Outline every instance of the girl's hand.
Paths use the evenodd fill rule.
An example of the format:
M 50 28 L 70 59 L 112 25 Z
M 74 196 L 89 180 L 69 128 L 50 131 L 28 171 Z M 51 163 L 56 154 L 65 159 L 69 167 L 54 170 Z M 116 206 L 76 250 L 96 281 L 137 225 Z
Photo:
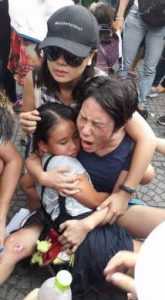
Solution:
M 27 133 L 32 133 L 34 132 L 36 128 L 37 122 L 38 121 L 41 119 L 39 115 L 39 112 L 36 110 L 35 110 L 28 112 L 24 112 L 20 113 L 20 118 L 19 122 L 23 131 Z
M 59 241 L 62 245 L 62 250 L 71 250 L 68 252 L 72 253 L 76 251 L 79 246 L 83 241 L 86 237 L 88 233 L 90 230 L 87 225 L 83 218 L 82 220 L 73 220 L 67 221 L 61 224 L 60 226 L 60 230 L 62 233 L 58 239 Z

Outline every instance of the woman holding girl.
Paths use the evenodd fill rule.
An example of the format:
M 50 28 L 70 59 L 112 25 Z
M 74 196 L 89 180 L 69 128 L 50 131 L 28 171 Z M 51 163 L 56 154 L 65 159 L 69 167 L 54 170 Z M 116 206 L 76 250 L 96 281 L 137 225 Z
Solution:
M 20 123 L 24 132 L 31 133 L 35 131 L 36 125 L 40 118 L 38 111 L 35 109 L 40 105 L 48 101 L 57 102 L 61 102 L 67 105 L 76 106 L 80 105 L 77 93 L 80 83 L 86 82 L 90 78 L 94 76 L 99 75 L 99 71 L 94 68 L 96 59 L 96 55 L 99 42 L 98 25 L 94 16 L 88 10 L 81 6 L 77 5 L 73 5 L 56 11 L 50 18 L 48 22 L 48 31 L 47 36 L 40 46 L 40 49 L 43 49 L 43 63 L 38 76 L 33 76 L 29 73 L 25 81 L 24 90 L 24 98 L 23 111 L 20 116 Z M 135 142 L 136 144 L 132 161 L 130 168 L 124 183 L 129 187 L 134 188 L 138 185 L 152 157 L 156 144 L 156 140 L 154 134 L 149 126 L 136 111 L 130 120 L 124 125 L 124 129 Z M 53 187 L 63 193 L 68 194 L 74 194 L 78 189 L 78 181 L 75 176 L 66 179 L 63 174 L 66 170 L 65 165 L 57 169 L 49 171 L 49 173 L 42 171 L 40 161 L 36 159 L 36 164 L 31 169 L 31 173 L 35 179 L 43 185 Z M 112 204 L 111 207 L 115 207 L 114 211 L 110 209 L 109 220 L 114 221 L 119 216 L 125 214 L 125 204 L 132 196 L 128 193 L 124 193 L 120 190 L 110 195 L 109 200 Z M 36 95 L 41 94 L 41 101 L 38 103 Z M 149 181 L 154 176 L 152 171 L 147 180 Z M 147 159 L 145 154 L 147 152 Z
M 33 221 L 28 220 L 28 223 L 23 228 L 12 234 L 5 240 L 5 251 L 3 255 L 3 262 L 0 266 L 0 282 L 3 283 L 19 260 L 33 253 L 37 240 L 44 228 L 52 227 L 59 232 L 59 227 L 62 222 L 69 219 L 81 219 L 86 217 L 85 223 L 94 228 L 76 252 L 73 270 L 73 285 L 72 289 L 74 294 L 82 294 L 98 284 L 103 284 L 104 280 L 103 271 L 109 259 L 120 249 L 137 250 L 139 246 L 139 242 L 132 242 L 132 239 L 127 230 L 121 228 L 114 224 L 100 227 L 95 227 L 102 223 L 107 212 L 107 208 L 102 211 L 95 212 L 91 215 L 92 210 L 107 197 L 107 192 L 97 192 L 93 189 L 88 175 L 85 170 L 75 157 L 76 157 L 80 149 L 80 141 L 76 126 L 76 116 L 73 108 L 57 103 L 49 103 L 40 107 L 39 111 L 41 119 L 37 124 L 36 130 L 34 134 L 34 148 L 41 159 L 44 167 L 47 163 L 47 169 L 57 167 L 61 164 L 61 161 L 71 169 L 71 174 L 78 174 L 80 185 L 80 191 L 73 196 L 59 197 L 59 193 L 55 190 L 50 188 L 38 186 L 37 190 L 42 203 L 42 213 L 37 213 L 34 225 L 34 213 L 32 216 Z M 126 173 L 132 153 L 132 140 L 127 136 L 121 146 L 124 150 L 123 156 L 123 160 L 117 170 Z M 122 83 L 120 87 L 125 91 L 125 95 L 124 102 L 128 102 L 131 98 L 130 108 L 125 114 L 125 118 L 121 121 L 126 121 L 132 114 L 136 106 L 136 94 L 132 95 L 133 89 L 128 87 Z M 94 81 L 100 80 L 105 89 L 110 85 L 112 89 L 119 82 L 115 80 L 111 80 L 105 77 L 101 78 L 97 77 Z M 121 92 L 120 94 L 119 105 L 121 109 L 125 107 L 123 104 Z M 35 155 L 34 158 L 30 158 L 33 163 L 35 163 Z M 33 184 L 30 188 L 34 188 Z M 122 123 L 117 126 L 122 126 Z

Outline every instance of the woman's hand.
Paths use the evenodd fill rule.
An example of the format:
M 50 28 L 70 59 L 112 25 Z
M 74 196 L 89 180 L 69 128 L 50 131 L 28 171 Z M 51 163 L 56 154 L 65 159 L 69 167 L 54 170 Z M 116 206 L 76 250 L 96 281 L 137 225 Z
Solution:
M 98 211 L 103 209 L 107 207 L 109 208 L 106 216 L 104 219 L 104 223 L 103 221 L 102 225 L 109 223 L 112 224 L 121 216 L 125 214 L 127 208 L 127 204 L 130 197 L 129 193 L 128 196 L 125 192 L 121 191 L 117 191 L 119 192 L 113 193 L 97 208 Z
M 58 191 L 61 196 L 72 195 L 73 195 L 79 192 L 78 184 L 79 182 L 77 175 L 71 176 L 69 176 L 63 175 L 70 172 L 70 169 L 67 167 L 57 167 L 59 168 L 52 169 L 45 172 L 42 172 L 41 177 L 40 183 L 45 186 L 52 188 L 53 188 Z
M 122 32 L 124 25 L 124 20 L 122 17 L 121 19 L 115 20 L 112 25 L 113 29 L 117 32 L 117 31 L 121 31 Z
M 87 225 L 84 218 L 80 220 L 73 220 L 67 221 L 61 224 L 60 226 L 60 230 L 62 233 L 58 239 L 62 245 L 62 250 L 68 250 L 72 253 L 76 251 L 79 246 L 83 241 L 86 237 L 88 233 L 90 230 Z
M 37 122 L 38 121 L 41 119 L 39 115 L 39 112 L 36 110 L 35 110 L 28 112 L 24 112 L 20 113 L 20 118 L 19 122 L 23 131 L 27 133 L 29 133 L 29 134 L 34 132 L 36 128 Z

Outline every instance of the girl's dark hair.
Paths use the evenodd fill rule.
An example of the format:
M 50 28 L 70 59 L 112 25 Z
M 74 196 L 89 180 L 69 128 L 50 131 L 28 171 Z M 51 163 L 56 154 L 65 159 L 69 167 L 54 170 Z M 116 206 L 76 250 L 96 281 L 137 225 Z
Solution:
M 100 2 L 96 3 L 92 3 L 90 7 L 90 10 L 92 14 L 96 17 L 99 27 L 99 33 L 100 43 L 103 44 L 110 44 L 112 39 L 112 36 L 117 39 L 118 38 L 116 34 L 112 31 L 111 27 L 114 17 L 114 10 L 112 6 L 108 3 Z
M 12 108 L 10 104 L 7 96 L 5 91 L 4 90 L 0 88 L 0 126 L 0 136 L 1 144 L 4 143 L 8 142 L 12 137 L 14 125 L 14 113 Z
M 76 123 L 77 116 L 77 112 L 72 108 L 61 103 L 53 103 L 49 102 L 46 104 L 41 105 L 38 109 L 41 119 L 41 120 L 37 122 L 37 126 L 33 136 L 33 150 L 34 152 L 38 152 L 38 145 L 39 141 L 43 141 L 46 145 L 47 144 L 50 137 L 51 130 L 58 124 L 60 119 L 69 120 L 74 121 L 72 122 Z
M 136 85 L 133 80 L 124 80 L 103 76 L 99 76 L 91 79 L 86 84 L 82 85 L 79 95 L 81 95 L 80 103 L 86 100 L 90 97 L 93 97 L 105 111 L 109 116 L 111 116 L 114 121 L 115 125 L 114 131 L 116 131 L 126 124 L 126 122 L 130 119 L 137 108 L 138 100 L 138 95 Z

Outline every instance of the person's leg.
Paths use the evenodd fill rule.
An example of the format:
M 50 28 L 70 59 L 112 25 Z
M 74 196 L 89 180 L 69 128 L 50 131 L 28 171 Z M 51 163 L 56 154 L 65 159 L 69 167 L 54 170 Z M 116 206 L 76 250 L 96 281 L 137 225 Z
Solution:
M 118 224 L 128 229 L 131 234 L 133 238 L 146 238 L 154 228 L 158 225 L 163 221 L 165 221 L 165 209 L 163 208 L 159 208 L 155 207 L 138 205 L 135 205 L 130 208 L 127 211 L 123 216 L 118 219 Z
M 156 74 L 152 85 L 153 87 L 157 87 L 158 85 L 161 81 L 165 75 L 165 46 L 164 49 L 162 53 L 161 57 L 156 68 Z
M 165 155 L 165 138 L 157 138 L 157 140 L 156 151 L 160 153 Z
M 20 186 L 22 190 L 23 190 L 27 197 L 27 208 L 32 211 L 35 210 L 37 210 L 41 206 L 40 202 L 40 198 L 39 197 L 36 189 L 36 185 L 32 177 L 27 173 L 21 178 L 20 182 Z
M 161 28 L 152 28 L 152 31 L 149 27 L 146 37 L 146 48 L 145 53 L 144 64 L 143 73 L 140 82 L 139 100 L 139 104 L 143 104 L 144 106 L 146 99 L 146 97 L 152 85 L 155 76 L 156 68 L 165 45 L 165 38 L 164 40 L 165 34 L 165 26 Z
M 0 269 L 0 285 L 4 283 L 4 282 L 10 275 L 14 269 L 15 265 L 22 259 L 31 255 L 35 249 L 36 245 L 36 242 L 40 235 L 41 231 L 41 225 L 33 225 L 33 226 L 26 228 L 20 230 L 8 236 L 9 237 L 5 240 L 4 247 L 4 251 L 1 258 Z
M 119 69 L 118 74 L 120 77 L 127 77 L 128 71 L 131 67 L 132 65 L 140 45 L 146 33 L 146 28 L 139 17 L 137 13 L 129 12 L 125 22 L 125 26 L 123 34 L 123 66 L 121 65 Z

